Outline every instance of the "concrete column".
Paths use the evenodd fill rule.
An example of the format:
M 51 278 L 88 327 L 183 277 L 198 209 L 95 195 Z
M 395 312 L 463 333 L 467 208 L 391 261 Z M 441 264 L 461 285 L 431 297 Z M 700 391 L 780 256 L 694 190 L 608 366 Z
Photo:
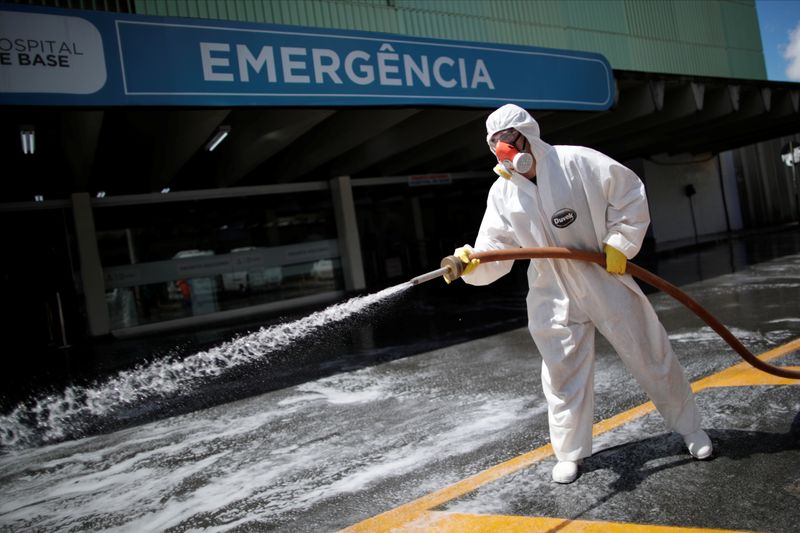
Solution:
M 364 289 L 366 285 L 361 252 L 360 243 L 352 190 L 351 180 L 349 176 L 343 176 L 333 179 L 330 183 L 337 229 L 338 241 L 344 277 L 345 289 L 349 291 Z
M 100 259 L 90 198 L 88 193 L 76 193 L 71 196 L 79 256 L 79 261 L 90 335 L 95 336 L 110 334 L 110 319 L 105 297 L 105 291 L 103 271 Z

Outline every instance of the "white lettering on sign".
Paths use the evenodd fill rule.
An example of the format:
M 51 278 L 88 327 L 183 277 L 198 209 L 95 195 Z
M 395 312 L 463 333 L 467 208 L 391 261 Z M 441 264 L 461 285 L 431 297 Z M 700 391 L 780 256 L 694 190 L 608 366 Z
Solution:
M 372 83 L 374 80 L 374 73 L 373 68 L 371 65 L 363 63 L 369 60 L 370 56 L 367 52 L 359 51 L 352 51 L 347 56 L 345 60 L 345 70 L 350 80 L 355 83 L 361 85 L 366 85 Z M 361 60 L 362 64 L 357 67 L 360 73 L 356 73 L 353 67 L 356 60 Z
M 281 58 L 283 66 L 283 78 L 286 83 L 310 83 L 310 76 L 301 73 L 306 70 L 306 64 L 304 59 L 296 60 L 293 58 L 305 58 L 307 49 L 294 47 L 281 47 Z
M 77 17 L 18 12 L 2 11 L 0 15 L 0 92 L 91 94 L 105 86 L 107 76 L 102 39 L 98 29 L 88 21 Z
M 420 63 L 416 63 L 413 57 L 408 55 L 404 55 L 404 70 L 406 82 L 410 86 L 414 86 L 413 76 L 415 75 L 424 87 L 430 87 L 430 74 L 428 66 L 428 58 L 424 55 L 420 56 Z
M 256 59 L 245 45 L 237 45 L 237 53 L 240 79 L 246 82 L 250 81 L 248 67 L 252 67 L 255 73 L 259 73 L 262 68 L 266 67 L 267 81 L 273 83 L 277 80 L 273 50 L 272 46 L 264 46 Z
M 221 43 L 200 43 L 203 67 L 204 79 L 208 81 L 233 81 L 234 77 L 232 73 L 219 72 L 215 71 L 215 67 L 228 67 L 230 64 L 228 57 L 221 57 L 221 53 L 212 57 L 213 52 L 229 52 L 231 47 L 227 44 Z
M 337 72 L 341 64 L 338 54 L 335 51 L 327 49 L 312 49 L 313 64 L 313 68 L 315 75 L 315 83 L 319 84 L 324 83 L 323 74 L 327 75 L 334 83 L 339 84 L 343 83 Z
M 323 84 L 327 82 L 343 84 L 345 79 L 358 85 L 403 86 L 412 87 L 418 84 L 428 88 L 434 84 L 444 88 L 478 89 L 481 85 L 494 91 L 495 86 L 485 61 L 481 59 L 454 58 L 446 56 L 432 58 L 426 55 L 415 56 L 397 52 L 391 44 L 385 42 L 374 56 L 365 50 L 352 50 L 342 58 L 337 51 L 325 48 L 280 47 L 276 50 L 271 46 L 264 46 L 259 50 L 252 50 L 245 44 L 200 42 L 200 54 L 204 80 L 223 82 L 250 82 L 254 80 L 269 83 Z M 257 76 L 264 70 L 266 76 Z
M 380 47 L 381 52 L 377 54 L 379 77 L 379 81 L 380 85 L 399 86 L 403 84 L 401 78 L 390 77 L 390 74 L 396 76 L 399 71 L 399 65 L 395 64 L 399 61 L 399 55 L 395 53 L 385 53 L 394 51 L 390 44 L 386 43 Z

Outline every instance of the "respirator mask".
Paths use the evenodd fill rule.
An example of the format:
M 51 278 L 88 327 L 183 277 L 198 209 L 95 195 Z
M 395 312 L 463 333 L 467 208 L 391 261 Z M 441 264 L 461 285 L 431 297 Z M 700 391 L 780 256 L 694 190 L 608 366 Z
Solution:
M 514 144 L 522 134 L 513 130 L 507 132 L 501 132 L 496 136 L 498 139 L 495 146 L 495 153 L 499 163 L 494 169 L 497 174 L 507 179 L 510 179 L 513 171 L 524 174 L 530 171 L 534 163 L 533 155 L 519 151 Z M 512 139 L 513 135 L 517 136 Z

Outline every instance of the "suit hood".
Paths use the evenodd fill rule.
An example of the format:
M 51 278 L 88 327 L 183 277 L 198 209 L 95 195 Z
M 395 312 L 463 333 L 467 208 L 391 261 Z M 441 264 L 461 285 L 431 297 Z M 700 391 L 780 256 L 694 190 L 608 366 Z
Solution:
M 513 104 L 506 104 L 490 114 L 486 121 L 486 125 L 487 135 L 486 140 L 492 153 L 495 153 L 495 147 L 491 144 L 491 139 L 494 134 L 505 129 L 514 128 L 524 135 L 530 144 L 532 154 L 537 161 L 545 161 L 546 155 L 553 147 L 541 139 L 539 125 L 525 109 Z

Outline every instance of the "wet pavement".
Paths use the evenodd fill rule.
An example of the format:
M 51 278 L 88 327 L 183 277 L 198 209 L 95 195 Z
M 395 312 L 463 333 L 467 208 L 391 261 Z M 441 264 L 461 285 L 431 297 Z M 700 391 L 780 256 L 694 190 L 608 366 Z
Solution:
M 297 347 L 269 358 L 269 369 L 253 380 L 235 380 L 235 386 L 222 387 L 218 394 L 204 395 L 195 402 L 181 402 L 182 411 L 210 406 L 293 385 L 349 369 L 379 363 L 525 326 L 527 322 L 525 299 L 527 288 L 525 263 L 517 262 L 509 275 L 487 287 L 470 287 L 460 283 L 446 285 L 437 281 L 425 283 L 372 311 L 368 316 L 353 317 L 348 326 L 334 335 L 305 339 L 301 350 Z M 326 307 L 322 305 L 279 315 L 254 316 L 251 320 L 143 337 L 124 339 L 104 338 L 75 343 L 68 348 L 32 349 L 25 339 L 4 339 L 11 354 L 0 376 L 0 413 L 30 397 L 59 390 L 73 383 L 86 384 L 109 378 L 119 372 L 168 357 L 182 357 L 205 350 L 270 325 L 290 322 Z M 678 286 L 741 270 L 751 265 L 800 251 L 800 231 L 797 224 L 751 232 L 736 237 L 707 242 L 699 246 L 658 253 L 642 253 L 635 259 L 638 264 Z M 174 406 L 159 404 L 159 410 L 166 416 L 175 413 Z M 649 286 L 642 286 L 646 293 L 653 292 Z M 366 292 L 378 292 L 382 286 Z
M 678 436 L 667 432 L 659 416 L 645 408 L 647 399 L 602 337 L 597 338 L 595 451 L 575 483 L 565 486 L 551 484 L 546 408 L 539 381 L 540 359 L 524 326 L 524 290 L 509 284 L 490 291 L 462 286 L 441 287 L 430 283 L 401 292 L 362 314 L 279 345 L 262 360 L 231 364 L 228 371 L 187 383 L 180 389 L 107 410 L 94 426 L 80 426 L 86 437 L 47 444 L 3 448 L 0 458 L 0 530 L 332 531 L 352 526 L 363 531 L 402 529 L 454 530 L 613 530 L 615 526 L 652 532 L 656 526 L 795 532 L 800 515 L 800 389 L 796 383 L 745 369 L 731 373 L 741 361 L 709 328 L 664 294 L 650 295 L 698 397 L 698 403 L 717 453 L 711 461 L 692 461 Z M 755 354 L 767 353 L 776 364 L 800 366 L 800 234 L 794 230 L 708 246 L 693 255 L 674 253 L 647 267 L 681 287 L 719 318 Z M 703 277 L 703 281 L 682 282 L 678 277 Z M 187 342 L 186 352 L 201 344 Z

